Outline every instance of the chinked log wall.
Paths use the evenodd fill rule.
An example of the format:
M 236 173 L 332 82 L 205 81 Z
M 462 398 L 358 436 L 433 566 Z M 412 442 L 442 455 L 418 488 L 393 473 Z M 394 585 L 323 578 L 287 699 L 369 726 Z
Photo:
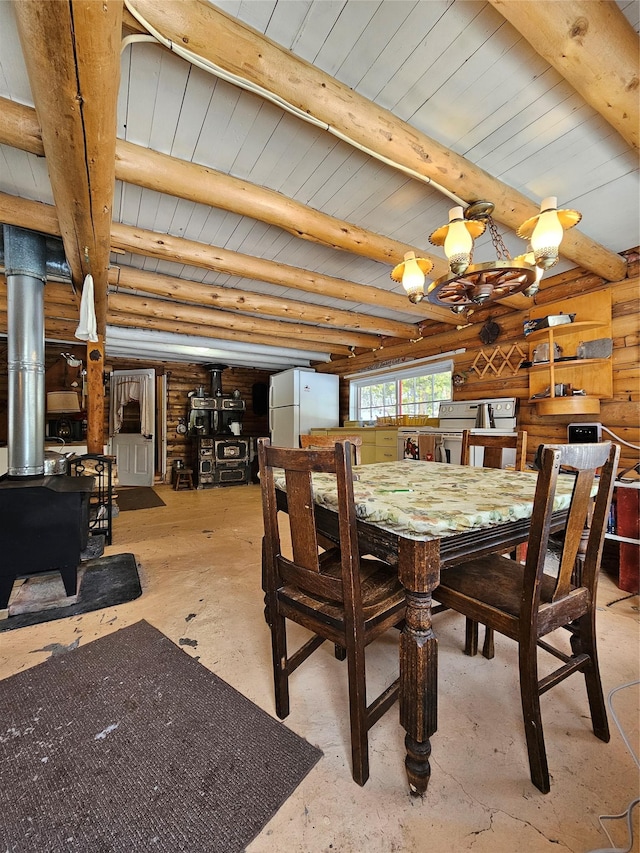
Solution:
M 519 401 L 518 425 L 529 432 L 529 462 L 540 443 L 566 442 L 568 422 L 600 422 L 626 441 L 637 446 L 640 442 L 640 289 L 638 252 L 629 252 L 629 277 L 620 282 L 609 284 L 596 276 L 575 270 L 555 276 L 537 296 L 536 305 L 541 306 L 609 287 L 612 296 L 613 376 L 613 399 L 602 401 L 600 416 L 539 416 L 534 404 L 529 404 L 528 371 L 521 369 L 515 375 L 505 369 L 499 377 L 489 371 L 481 378 L 472 369 L 473 361 L 482 349 L 488 354 L 499 344 L 504 351 L 517 342 L 526 354 L 529 347 L 523 333 L 523 321 L 528 318 L 528 311 L 508 312 L 497 304 L 492 316 L 502 330 L 494 345 L 483 345 L 478 337 L 481 323 L 456 331 L 442 328 L 418 343 L 389 348 L 326 366 L 319 366 L 318 370 L 343 374 L 390 361 L 397 357 L 426 357 L 464 347 L 467 351 L 455 360 L 455 370 L 466 377 L 465 384 L 453 394 L 456 400 L 494 397 L 515 396 Z M 620 467 L 625 468 L 637 463 L 639 452 L 622 445 Z M 342 418 L 348 417 L 348 397 L 344 393 L 341 397 Z
M 157 376 L 166 373 L 168 377 L 167 422 L 167 436 L 168 450 L 167 467 L 169 471 L 174 459 L 182 459 L 186 463 L 191 462 L 192 448 L 189 438 L 176 433 L 179 418 L 187 418 L 189 402 L 188 393 L 202 384 L 208 391 L 211 385 L 210 373 L 200 365 L 167 362 L 162 364 L 111 358 L 107 357 L 106 364 L 112 369 L 119 370 L 155 367 Z M 253 386 L 257 383 L 264 383 L 268 386 L 270 371 L 229 367 L 222 374 L 223 393 L 231 393 L 237 388 L 246 404 L 246 410 L 243 421 L 243 434 L 268 435 L 268 415 L 256 413 L 253 406 Z M 87 357 L 84 345 L 46 344 L 47 377 L 57 365 L 62 363 L 60 351 L 69 351 L 83 360 Z M 7 442 L 7 371 L 0 371 L 0 443 Z M 107 384 L 105 400 L 105 436 L 108 436 L 109 390 Z M 6 341 L 0 341 L 0 363 L 6 364 L 7 354 Z
M 183 436 L 175 431 L 181 417 L 188 421 L 189 403 L 188 393 L 201 385 L 209 392 L 211 385 L 211 374 L 201 365 L 168 362 L 161 365 L 145 362 L 116 359 L 106 357 L 106 363 L 115 370 L 136 369 L 143 367 L 155 367 L 157 376 L 167 373 L 168 377 L 167 418 L 167 470 L 171 468 L 174 459 L 182 459 L 187 466 L 192 463 L 193 446 L 188 436 Z M 229 367 L 222 372 L 222 389 L 224 394 L 230 394 L 237 389 L 246 404 L 246 410 L 243 420 L 243 434 L 252 435 L 268 435 L 268 414 L 255 413 L 253 405 L 253 386 L 257 383 L 264 383 L 268 386 L 270 371 L 233 367 Z M 109 394 L 107 389 L 105 400 L 105 435 L 108 435 Z

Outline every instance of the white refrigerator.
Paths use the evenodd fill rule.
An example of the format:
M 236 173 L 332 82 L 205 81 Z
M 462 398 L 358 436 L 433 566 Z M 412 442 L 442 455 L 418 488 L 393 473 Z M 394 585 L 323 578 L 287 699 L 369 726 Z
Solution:
M 271 376 L 269 394 L 269 426 L 272 444 L 276 446 L 299 448 L 299 434 L 307 434 L 312 427 L 339 427 L 339 377 L 334 375 L 318 373 L 312 369 L 302 368 L 293 368 Z

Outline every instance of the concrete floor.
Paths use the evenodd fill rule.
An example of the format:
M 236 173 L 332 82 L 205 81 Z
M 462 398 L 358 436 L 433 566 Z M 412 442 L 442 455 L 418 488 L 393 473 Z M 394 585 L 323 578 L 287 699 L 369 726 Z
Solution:
M 551 793 L 543 796 L 530 783 L 519 701 L 515 644 L 497 635 L 495 660 L 463 655 L 464 619 L 446 612 L 437 617 L 439 644 L 439 730 L 432 739 L 432 778 L 424 799 L 409 796 L 403 765 L 403 736 L 394 707 L 370 732 L 371 777 L 363 789 L 351 779 L 347 700 L 346 665 L 335 660 L 327 643 L 292 677 L 290 728 L 323 750 L 324 756 L 248 849 L 252 853 L 324 853 L 332 850 L 341 853 L 453 853 L 469 850 L 479 853 L 570 851 L 580 853 L 610 846 L 597 816 L 621 813 L 638 793 L 638 770 L 612 718 L 610 744 L 601 743 L 591 732 L 583 678 L 576 675 L 543 697 L 543 714 L 552 785 Z M 260 545 L 262 526 L 258 485 L 176 493 L 166 485 L 157 487 L 166 507 L 121 513 L 114 521 L 114 543 L 105 553 L 133 552 L 139 561 L 144 592 L 140 599 L 112 609 L 4 633 L 0 645 L 0 678 L 40 663 L 60 647 L 83 644 L 144 618 L 270 714 L 274 715 L 269 633 L 264 621 L 260 574 Z M 638 599 L 620 591 L 606 574 L 600 584 L 598 626 L 604 693 L 639 678 L 638 633 Z M 372 689 L 392 678 L 397 664 L 397 637 L 393 632 L 368 649 L 368 670 Z M 628 738 L 638 754 L 639 690 L 636 685 L 617 692 L 612 705 Z M 622 820 L 606 822 L 615 844 L 626 847 L 626 828 Z M 634 851 L 638 851 L 638 815 L 636 810 Z M 293 645 L 303 632 L 294 630 L 290 636 Z

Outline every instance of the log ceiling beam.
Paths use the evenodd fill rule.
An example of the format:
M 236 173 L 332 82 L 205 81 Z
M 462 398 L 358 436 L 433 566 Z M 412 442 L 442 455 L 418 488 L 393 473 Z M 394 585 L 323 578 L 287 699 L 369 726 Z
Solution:
M 204 323 L 190 323 L 186 321 L 176 321 L 155 317 L 132 315 L 128 312 L 112 311 L 109 321 L 109 325 L 126 328 L 140 328 L 179 334 L 210 338 L 216 340 L 227 340 L 295 350 L 305 349 L 324 353 L 329 351 L 326 343 L 305 339 L 302 348 L 301 341 L 284 338 L 275 341 L 272 335 L 256 333 L 247 334 L 219 327 L 212 327 Z M 347 360 L 343 357 L 351 355 L 348 346 L 331 345 L 332 354 L 340 356 L 342 360 Z
M 327 297 L 369 303 L 401 312 L 409 304 L 405 297 L 376 288 L 316 274 L 303 270 L 186 240 L 113 223 L 111 241 L 115 248 L 168 261 L 221 271 L 237 276 L 254 278 L 278 285 L 306 291 Z M 60 231 L 55 210 L 52 206 L 0 193 L 0 221 L 48 234 L 59 235 Z M 417 325 L 373 318 L 364 319 L 365 315 L 308 305 L 309 310 L 324 318 L 322 323 L 341 327 L 348 319 L 350 328 L 362 328 L 362 322 L 372 323 L 368 331 L 385 336 L 410 338 L 419 336 Z M 260 304 L 268 314 L 267 305 L 280 303 L 282 312 L 279 316 L 291 316 L 287 305 L 300 312 L 304 303 L 262 298 L 252 293 L 251 307 L 245 307 L 246 311 L 260 312 Z M 187 280 L 171 279 L 173 286 L 180 289 L 188 285 Z M 212 293 L 226 291 L 230 294 L 244 293 L 232 289 L 212 288 Z M 135 270 L 122 272 L 135 280 Z M 230 303 L 237 299 L 237 295 L 229 297 Z M 336 314 L 334 321 L 327 319 Z
M 109 325 L 130 328 L 150 329 L 222 340 L 251 343 L 287 349 L 310 349 L 342 357 L 353 355 L 350 347 L 342 341 L 327 343 L 324 331 L 311 329 L 303 335 L 297 333 L 292 324 L 279 324 L 288 326 L 292 333 L 284 336 L 274 334 L 274 330 L 281 332 L 277 327 L 263 330 L 258 326 L 247 329 L 231 327 L 220 319 L 221 312 L 199 310 L 175 311 L 183 307 L 170 302 L 167 313 L 154 307 L 153 311 L 142 305 L 142 299 L 137 303 L 127 303 L 134 296 L 122 299 L 117 296 L 110 296 Z M 78 320 L 78 301 L 68 285 L 48 281 L 45 291 L 45 320 L 47 335 L 51 337 L 51 330 L 57 322 L 71 333 L 67 339 L 77 344 L 74 334 Z M 0 276 L 0 333 L 7 333 L 6 313 L 7 300 L 4 276 Z M 360 339 L 367 344 L 367 351 L 378 344 L 378 339 L 364 337 Z
M 90 273 L 94 276 L 96 312 L 99 334 L 103 334 L 106 320 L 106 297 L 114 182 L 117 99 L 120 75 L 120 45 L 122 26 L 122 4 L 117 0 L 51 0 L 45 3 L 17 0 L 13 3 L 19 36 L 42 134 L 42 140 L 66 256 L 71 267 L 74 284 L 80 291 L 85 276 Z
M 618 6 L 611 2 L 596 2 L 586 3 L 582 0 L 538 0 L 534 3 L 520 0 L 488 0 L 496 9 L 551 66 L 555 68 L 592 107 L 634 148 L 638 149 L 640 122 L 639 74 L 638 69 L 639 51 L 637 34 Z
M 110 285 L 117 286 L 119 293 L 123 288 L 138 294 L 145 294 L 174 299 L 178 302 L 193 303 L 204 307 L 221 309 L 225 311 L 248 313 L 278 317 L 302 323 L 309 323 L 391 337 L 410 339 L 417 336 L 417 327 L 412 324 L 389 320 L 360 313 L 324 307 L 311 303 L 296 301 L 228 287 L 223 287 L 201 283 L 128 267 L 111 268 L 109 276 Z
M 179 320 L 191 323 L 210 323 L 212 327 L 224 327 L 239 334 L 230 339 L 240 339 L 249 342 L 254 341 L 256 334 L 262 335 L 265 343 L 272 345 L 285 345 L 282 339 L 291 339 L 291 345 L 300 348 L 302 342 L 314 341 L 314 348 L 337 355 L 348 355 L 350 346 L 371 349 L 381 346 L 383 336 L 350 329 L 321 327 L 314 325 L 257 319 L 226 310 L 199 308 L 158 299 L 146 300 L 129 295 L 130 302 L 121 301 L 120 294 L 113 294 L 110 298 L 108 314 L 109 323 L 115 310 L 122 314 L 122 304 L 128 304 L 135 317 L 140 317 L 142 302 L 150 315 L 172 322 L 179 332 Z M 59 231 L 54 208 L 48 205 L 0 194 L 0 221 L 57 236 Z M 169 286 L 187 291 L 190 282 L 168 278 L 162 287 L 157 287 L 160 275 L 138 273 L 133 270 L 122 270 L 122 274 L 137 286 L 146 282 L 150 291 L 166 293 Z M 191 245 L 184 246 L 185 254 L 179 261 L 203 266 L 201 252 L 211 248 L 175 238 L 170 240 Z M 124 226 L 118 226 L 121 243 L 129 231 L 133 232 L 129 240 L 143 236 L 150 240 L 161 237 Z M 390 326 L 389 331 L 406 331 L 401 337 L 420 336 L 419 330 L 410 324 L 398 324 L 397 328 Z M 235 303 L 234 289 L 228 288 L 228 305 Z M 118 283 L 118 269 L 112 269 L 111 278 L 114 285 Z M 165 259 L 177 260 L 174 255 L 160 254 Z M 346 319 L 351 312 L 341 312 L 339 319 Z M 325 322 L 332 312 L 324 313 Z M 197 285 L 199 293 L 206 285 Z M 189 301 L 200 302 L 199 296 Z M 257 311 L 258 301 L 251 306 Z M 285 306 L 287 300 L 278 300 Z M 212 289 L 223 292 L 222 287 Z M 310 306 L 316 312 L 318 306 Z M 389 323 L 380 321 L 383 327 Z
M 421 174 L 470 202 L 479 199 L 490 199 L 495 205 L 495 218 L 514 230 L 526 219 L 539 213 L 538 205 L 464 158 L 404 122 L 395 116 L 250 27 L 202 0 L 182 0 L 178 3 L 161 0 L 135 0 L 135 10 L 160 33 L 175 44 L 187 45 L 191 52 L 220 66 L 227 71 L 264 88 L 337 130 L 361 145 Z M 573 228 L 566 233 L 561 248 L 563 256 L 610 281 L 625 277 L 626 261 Z
M 116 143 L 115 176 L 118 180 L 195 202 L 223 209 L 280 227 L 298 237 L 363 256 L 393 266 L 410 250 L 423 257 L 430 257 L 434 262 L 434 275 L 444 274 L 448 267 L 443 259 L 430 255 L 420 248 L 396 241 L 319 212 L 287 198 L 281 194 L 229 176 L 207 167 L 177 159 L 118 139 Z M 39 156 L 44 155 L 36 112 L 31 108 L 0 98 L 0 142 Z M 455 325 L 458 321 L 448 309 L 422 302 L 414 306 L 403 295 L 374 288 L 380 293 L 390 293 L 394 304 L 385 306 L 395 310 L 414 314 L 422 318 Z
M 111 238 L 113 248 L 163 260 L 195 266 L 240 277 L 253 279 L 326 297 L 361 303 L 405 313 L 410 304 L 405 296 L 370 286 L 332 277 L 306 270 L 185 239 L 120 224 L 113 222 Z M 448 314 L 447 319 L 452 315 L 447 309 L 441 309 Z
M 131 329 L 152 330 L 208 338 L 217 341 L 258 344 L 281 349 L 310 350 L 333 355 L 343 359 L 352 353 L 347 345 L 335 344 L 328 345 L 325 341 L 313 340 L 307 337 L 302 339 L 279 338 L 276 343 L 273 334 L 249 333 L 221 327 L 212 326 L 206 322 L 190 322 L 186 320 L 136 314 L 129 311 L 110 310 L 109 326 Z M 77 327 L 77 312 L 70 306 L 45 299 L 45 331 L 47 339 L 58 337 L 75 344 L 79 344 L 74 334 Z M 0 332 L 7 333 L 6 297 L 0 292 Z M 109 342 L 107 333 L 107 347 Z
M 276 191 L 233 177 L 210 167 L 182 160 L 119 139 L 116 146 L 116 178 L 128 183 L 242 215 L 279 227 L 296 237 L 378 261 L 392 267 L 402 260 L 406 252 L 413 250 L 417 256 L 429 258 L 435 264 L 431 277 L 438 277 L 447 273 L 448 265 L 444 258 L 433 254 L 427 249 L 403 243 L 315 210 Z
M 266 320 L 198 306 L 182 304 L 171 301 L 119 293 L 111 293 L 109 297 L 109 313 L 129 314 L 134 317 L 155 317 L 159 319 L 180 322 L 201 323 L 212 328 L 221 328 L 243 332 L 249 341 L 253 332 L 272 336 L 272 344 L 276 344 L 281 338 L 296 342 L 297 348 L 303 348 L 315 341 L 314 349 L 318 349 L 322 340 L 322 351 L 333 352 L 333 346 L 339 347 L 342 352 L 350 346 L 354 346 L 372 349 L 379 347 L 381 341 L 377 336 L 345 330 L 330 329 L 274 320 Z

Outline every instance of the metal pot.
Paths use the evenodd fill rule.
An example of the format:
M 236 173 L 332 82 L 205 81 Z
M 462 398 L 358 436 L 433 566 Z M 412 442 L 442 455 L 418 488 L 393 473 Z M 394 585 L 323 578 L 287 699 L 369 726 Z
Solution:
M 44 476 L 49 476 L 69 473 L 68 472 L 68 458 L 74 454 L 61 454 L 55 451 L 48 450 L 44 452 L 44 468 L 43 470 Z

